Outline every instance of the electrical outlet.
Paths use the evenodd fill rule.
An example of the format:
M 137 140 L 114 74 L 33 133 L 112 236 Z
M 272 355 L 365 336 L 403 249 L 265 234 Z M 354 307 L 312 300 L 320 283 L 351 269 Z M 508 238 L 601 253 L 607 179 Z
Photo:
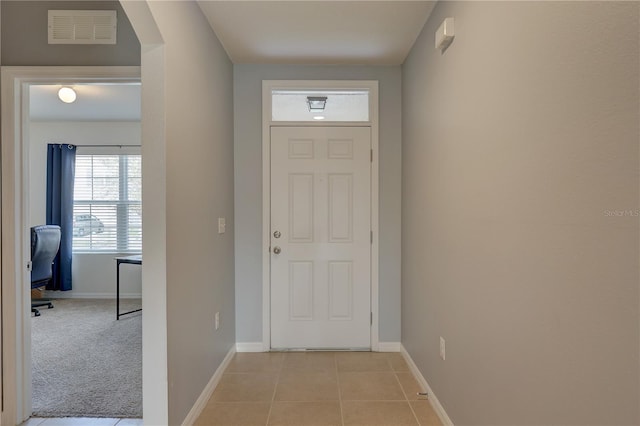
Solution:
M 216 312 L 215 315 L 215 330 L 217 330 L 219 329 L 220 321 L 220 317 L 219 312 Z
M 445 341 L 443 337 L 441 335 L 440 340 L 440 356 L 442 360 L 445 360 L 446 358 L 446 354 Z

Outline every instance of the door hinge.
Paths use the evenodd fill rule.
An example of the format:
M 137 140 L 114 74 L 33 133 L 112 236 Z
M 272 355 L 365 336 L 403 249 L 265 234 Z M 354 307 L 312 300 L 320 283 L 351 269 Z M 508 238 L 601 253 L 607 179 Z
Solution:
M 370 231 L 370 242 L 372 245 L 373 241 L 373 231 Z
M 28 261 L 26 267 L 27 267 L 27 271 L 31 272 L 32 270 L 32 262 L 30 261 Z
M 370 312 L 370 325 L 373 325 L 373 314 L 374 313 Z
M 370 152 L 370 162 L 373 162 L 373 149 L 371 149 Z

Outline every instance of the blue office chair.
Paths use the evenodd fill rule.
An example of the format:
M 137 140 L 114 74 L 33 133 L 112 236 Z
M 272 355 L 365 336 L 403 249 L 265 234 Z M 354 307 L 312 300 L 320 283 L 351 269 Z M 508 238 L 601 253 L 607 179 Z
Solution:
M 31 289 L 42 287 L 47 285 L 53 276 L 53 271 L 52 264 L 59 250 L 61 235 L 60 227 L 56 225 L 40 225 L 31 228 L 31 260 L 32 264 L 31 279 Z M 50 299 L 32 299 L 31 310 L 36 317 L 41 315 L 36 307 L 47 306 L 49 310 L 54 307 Z

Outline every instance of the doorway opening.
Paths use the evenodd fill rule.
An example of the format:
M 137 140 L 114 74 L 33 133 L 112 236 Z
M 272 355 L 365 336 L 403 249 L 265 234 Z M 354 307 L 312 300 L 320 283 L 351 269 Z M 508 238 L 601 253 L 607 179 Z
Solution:
M 45 222 L 47 144 L 76 145 L 76 171 L 89 158 L 104 165 L 127 158 L 133 159 L 131 172 L 140 183 L 140 96 L 127 99 L 137 111 L 138 117 L 109 116 L 106 105 L 101 111 L 96 99 L 106 99 L 113 90 L 140 90 L 140 69 L 136 67 L 51 68 L 47 67 L 14 69 L 8 67 L 3 69 L 3 87 L 11 87 L 13 92 L 3 97 L 3 116 L 15 124 L 3 130 L 3 223 L 2 305 L 3 309 L 3 372 L 13 369 L 13 374 L 4 375 L 5 421 L 20 423 L 38 409 L 36 414 L 59 417 L 85 415 L 72 409 L 66 413 L 54 411 L 59 408 L 34 405 L 42 381 L 36 382 L 38 375 L 51 368 L 51 358 L 37 365 L 31 355 L 42 354 L 40 343 L 32 337 L 43 336 L 41 328 L 49 330 L 46 336 L 49 344 L 53 341 L 47 317 L 51 322 L 73 306 L 91 301 L 95 305 L 113 304 L 113 321 L 116 317 L 113 296 L 115 292 L 115 269 L 114 252 L 108 244 L 124 235 L 118 229 L 113 212 L 122 211 L 122 198 L 111 200 L 107 197 L 88 200 L 78 194 L 74 195 L 72 219 L 80 224 L 82 209 L 93 209 L 91 213 L 101 225 L 81 230 L 74 225 L 72 232 L 74 243 L 73 261 L 74 287 L 70 292 L 46 292 L 45 296 L 53 296 L 54 310 L 40 308 L 40 317 L 32 317 L 30 310 L 31 299 L 30 272 L 24 267 L 30 260 L 30 227 Z M 61 110 L 46 104 L 52 99 L 48 97 L 62 86 L 72 86 L 85 102 L 77 102 L 76 109 Z M 113 193 L 113 188 L 107 188 L 109 182 L 116 188 L 123 184 L 112 168 L 104 167 L 105 173 L 98 173 L 90 184 L 102 190 L 102 194 Z M 127 272 L 135 283 L 127 296 L 141 298 L 139 270 Z M 69 336 L 76 334 L 68 330 L 59 330 L 60 353 L 66 354 L 64 345 L 70 345 Z M 135 235 L 135 216 L 140 217 L 141 205 L 139 201 L 127 217 Z M 137 235 L 129 249 L 140 251 L 141 233 L 137 230 Z M 76 172 L 76 188 L 83 188 L 83 183 L 77 181 L 87 173 Z M 109 417 L 116 414 L 97 411 L 86 415 Z M 90 307 L 83 315 L 87 324 L 93 319 Z M 87 365 L 86 360 L 75 359 L 76 365 Z M 122 413 L 124 417 L 139 417 L 141 414 Z M 90 106 L 86 103 L 90 97 L 98 104 Z M 141 370 L 138 398 L 141 406 Z M 6 107 L 10 98 L 15 102 L 11 109 Z M 141 341 L 135 343 L 141 358 Z M 136 204 L 134 197 L 125 203 Z M 81 387 L 74 392 L 82 392 Z
M 337 349 L 378 350 L 378 83 L 374 81 L 263 81 L 263 350 L 303 349 L 322 350 Z

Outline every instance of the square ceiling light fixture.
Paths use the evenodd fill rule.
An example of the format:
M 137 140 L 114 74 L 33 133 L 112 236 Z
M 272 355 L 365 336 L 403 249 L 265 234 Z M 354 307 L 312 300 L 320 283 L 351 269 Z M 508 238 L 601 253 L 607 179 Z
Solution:
M 325 108 L 326 104 L 327 98 L 326 96 L 309 96 L 307 97 L 307 101 L 308 107 L 310 112 L 323 112 Z

